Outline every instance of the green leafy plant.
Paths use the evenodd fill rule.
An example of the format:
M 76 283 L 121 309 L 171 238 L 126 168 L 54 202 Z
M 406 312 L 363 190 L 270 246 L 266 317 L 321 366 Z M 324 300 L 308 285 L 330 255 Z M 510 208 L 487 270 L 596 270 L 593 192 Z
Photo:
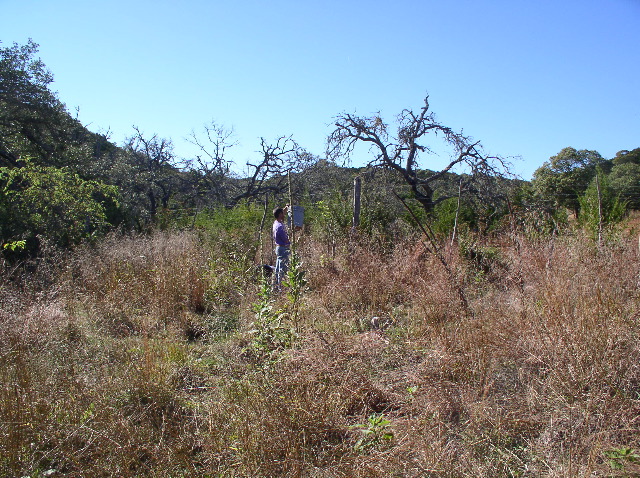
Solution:
M 310 211 L 310 222 L 313 224 L 315 233 L 318 237 L 326 246 L 328 251 L 335 255 L 336 245 L 344 235 L 349 223 L 350 218 L 348 201 L 344 198 L 341 192 L 334 190 L 328 198 L 318 201 Z
M 377 448 L 390 443 L 393 439 L 394 435 L 392 430 L 390 430 L 391 422 L 383 416 L 385 414 L 372 414 L 367 419 L 366 424 L 358 424 L 349 428 L 359 429 L 362 434 L 354 446 L 354 451 L 358 453 L 363 453 L 369 451 L 370 449 Z
M 306 291 L 308 283 L 305 276 L 305 271 L 302 267 L 302 262 L 294 249 L 291 254 L 289 266 L 283 284 L 287 288 L 286 295 L 289 303 L 288 307 L 290 310 L 290 317 L 296 329 L 298 328 L 298 324 L 299 308 L 302 295 Z
M 3 245 L 3 249 L 8 250 L 13 252 L 17 251 L 21 251 L 25 249 L 26 245 L 26 241 L 24 240 L 20 240 L 18 241 L 12 241 L 7 243 Z
M 628 447 L 622 447 L 620 448 L 608 450 L 604 452 L 604 456 L 608 459 L 608 463 L 612 470 L 624 470 L 626 465 L 630 463 L 636 463 L 640 462 L 640 455 L 637 454 L 636 451 Z
M 278 353 L 292 345 L 296 335 L 293 329 L 283 323 L 288 314 L 280 310 L 274 310 L 274 302 L 268 281 L 263 279 L 259 293 L 259 300 L 254 304 L 253 309 L 255 313 L 254 327 L 249 332 L 252 336 L 251 340 L 245 351 L 250 353 L 257 359 L 259 363 L 270 363 L 278 361 Z
M 457 223 L 458 227 L 464 224 L 464 228 L 473 228 L 477 226 L 477 214 L 470 205 L 465 202 L 458 204 L 458 198 L 454 197 L 445 200 L 436 206 L 433 212 L 431 226 L 433 230 L 437 235 L 442 236 L 450 235 Z
M 604 232 L 610 232 L 615 224 L 619 223 L 624 217 L 626 210 L 626 206 L 615 193 L 607 176 L 599 171 L 586 190 L 583 196 L 579 197 L 580 210 L 579 219 L 580 223 L 590 232 L 595 239 L 600 239 Z

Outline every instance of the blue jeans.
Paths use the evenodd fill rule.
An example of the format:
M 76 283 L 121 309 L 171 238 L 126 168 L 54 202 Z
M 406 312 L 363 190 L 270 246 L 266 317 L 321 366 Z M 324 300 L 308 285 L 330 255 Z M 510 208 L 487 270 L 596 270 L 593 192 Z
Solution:
M 290 250 L 288 246 L 277 246 L 275 250 L 276 257 L 276 261 L 274 277 L 274 283 L 276 288 L 279 288 L 283 277 L 286 273 L 288 268 L 289 262 L 289 258 Z

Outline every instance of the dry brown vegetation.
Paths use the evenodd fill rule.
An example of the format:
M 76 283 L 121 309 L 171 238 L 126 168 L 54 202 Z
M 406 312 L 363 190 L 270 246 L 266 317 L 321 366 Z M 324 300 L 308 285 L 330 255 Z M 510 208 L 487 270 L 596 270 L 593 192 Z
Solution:
M 382 254 L 366 237 L 328 256 L 324 247 L 308 238 L 299 248 L 310 285 L 300 301 L 294 339 L 289 347 L 274 347 L 260 355 L 252 354 L 259 285 L 252 259 L 234 236 L 204 239 L 189 232 L 169 232 L 146 236 L 113 236 L 94 246 L 59 258 L 52 251 L 34 274 L 5 266 L 0 299 L 0 476 L 314 477 L 534 477 L 639 476 L 635 456 L 640 447 L 640 342 L 638 338 L 638 254 L 636 241 L 622 239 L 599 249 L 590 241 L 577 236 L 534 240 L 505 236 L 490 246 L 474 244 L 472 255 L 444 248 L 454 279 L 418 239 L 409 240 Z M 460 303 L 458 288 L 466 293 L 471 312 Z M 287 299 L 280 295 L 274 307 L 287 310 Z M 280 325 L 294 333 L 284 314 Z

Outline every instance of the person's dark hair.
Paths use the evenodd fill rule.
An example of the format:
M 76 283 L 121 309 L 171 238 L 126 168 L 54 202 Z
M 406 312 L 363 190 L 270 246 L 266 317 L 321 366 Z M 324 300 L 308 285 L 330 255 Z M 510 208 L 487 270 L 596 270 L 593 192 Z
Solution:
M 279 215 L 284 212 L 284 209 L 282 208 L 275 208 L 273 212 L 275 218 L 278 219 Z

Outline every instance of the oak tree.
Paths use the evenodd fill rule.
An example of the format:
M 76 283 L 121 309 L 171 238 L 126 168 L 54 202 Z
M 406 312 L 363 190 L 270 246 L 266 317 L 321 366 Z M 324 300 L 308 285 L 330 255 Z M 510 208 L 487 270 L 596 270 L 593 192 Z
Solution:
M 605 160 L 597 151 L 583 150 L 577 150 L 571 146 L 563 149 L 556 155 L 552 157 L 534 172 L 532 183 L 535 191 L 542 197 L 552 202 L 557 207 L 565 207 L 571 210 L 577 217 L 580 207 L 579 197 L 583 195 L 596 173 L 596 167 L 604 165 Z

